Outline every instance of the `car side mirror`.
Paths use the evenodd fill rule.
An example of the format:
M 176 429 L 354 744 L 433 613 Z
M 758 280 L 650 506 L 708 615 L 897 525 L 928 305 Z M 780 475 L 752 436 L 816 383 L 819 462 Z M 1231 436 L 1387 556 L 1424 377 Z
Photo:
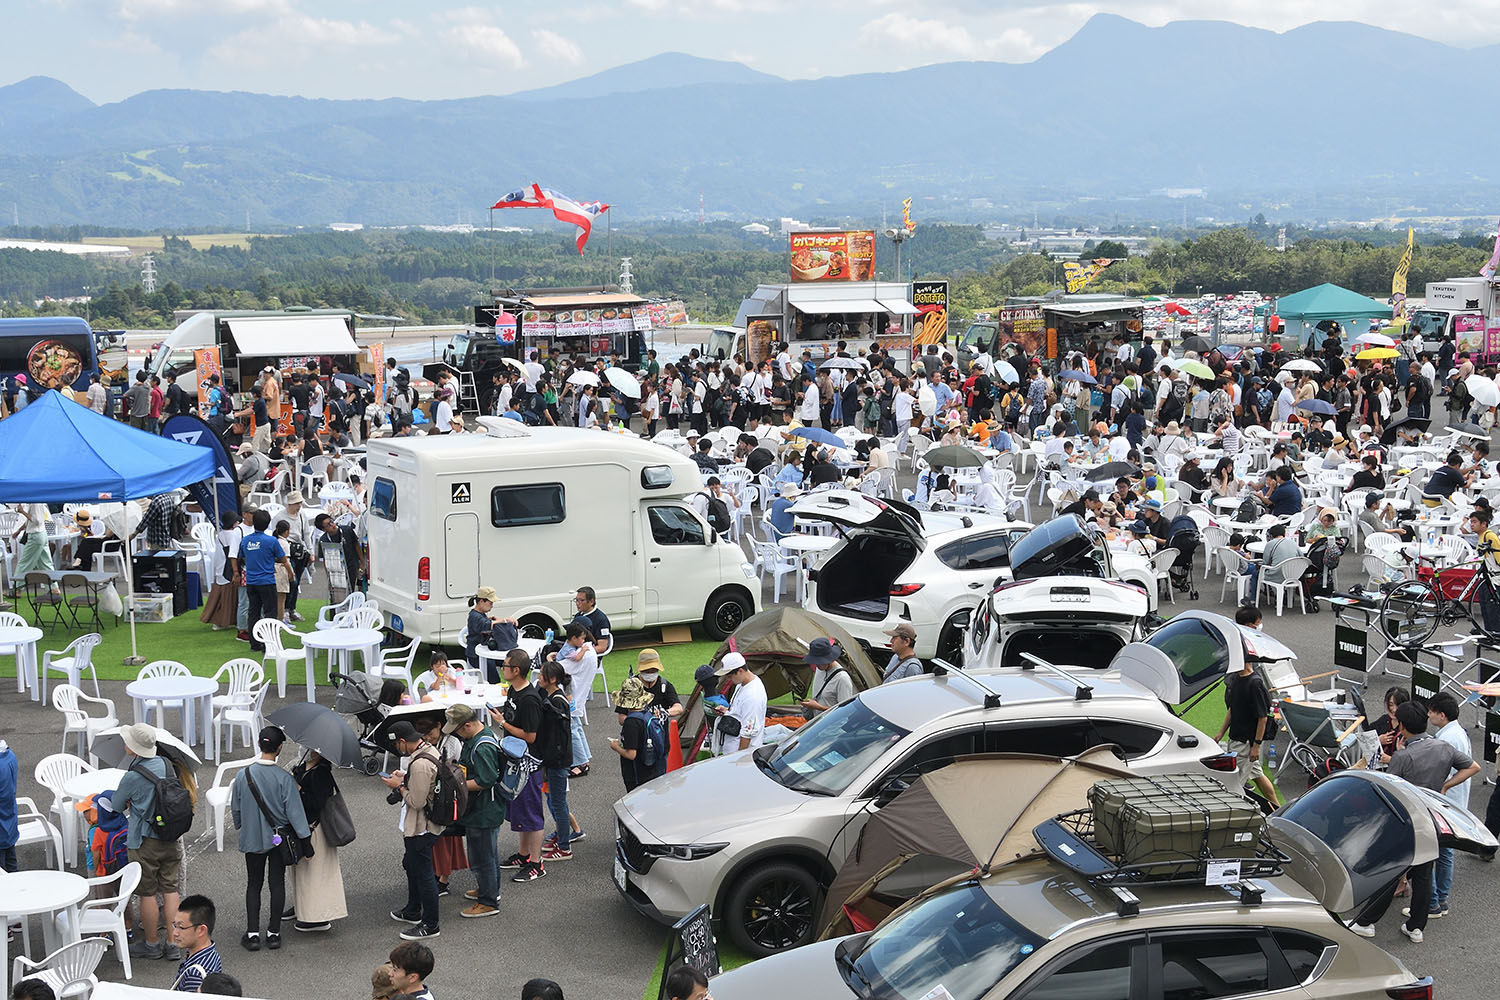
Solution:
M 884 785 L 878 792 L 874 802 L 875 809 L 882 808 L 889 804 L 909 787 L 909 783 L 901 778 L 893 778 Z
M 706 538 L 705 545 L 714 545 L 718 544 L 720 537 L 716 529 L 711 528 Z

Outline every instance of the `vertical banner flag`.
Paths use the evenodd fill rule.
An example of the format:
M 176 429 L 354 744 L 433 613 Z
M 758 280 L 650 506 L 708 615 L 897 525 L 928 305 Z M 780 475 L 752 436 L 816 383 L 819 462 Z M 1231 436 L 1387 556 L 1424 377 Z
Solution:
M 910 214 L 912 199 L 908 197 L 903 200 L 903 226 L 909 232 L 913 232 L 915 227 Z
M 1487 279 L 1493 277 L 1500 266 L 1500 230 L 1497 230 L 1495 246 L 1492 256 L 1488 262 L 1480 270 L 1479 275 Z
M 231 512 L 238 518 L 240 510 L 237 470 L 224 444 L 204 421 L 194 415 L 180 414 L 168 418 L 161 427 L 161 436 L 186 444 L 208 448 L 214 453 L 215 471 L 212 491 L 207 481 L 189 485 L 187 489 L 198 503 L 206 516 L 212 519 L 216 506 L 219 512 Z
M 384 348 L 383 342 L 375 342 L 368 347 L 374 371 L 374 393 L 376 400 L 382 404 L 385 402 L 385 371 Z
M 198 401 L 200 413 L 206 413 L 209 380 L 212 375 L 220 375 L 222 380 L 220 361 L 220 349 L 216 347 L 195 349 L 194 354 L 198 392 Z
M 1065 262 L 1063 266 L 1067 292 L 1072 293 L 1077 292 L 1095 279 L 1107 268 L 1117 261 L 1113 259 L 1103 258 L 1093 260 L 1087 264 L 1076 262 Z
M 1390 302 L 1396 315 L 1399 316 L 1400 308 L 1407 295 L 1407 279 L 1413 255 L 1413 229 L 1409 226 L 1407 244 L 1402 257 L 1393 275 Z
M 578 202 L 549 189 L 544 189 L 534 182 L 530 187 L 511 192 L 495 203 L 491 209 L 522 208 L 537 208 L 550 209 L 558 220 L 574 225 L 580 230 L 575 244 L 580 256 L 590 236 L 592 220 L 609 209 L 610 205 L 600 202 Z
M 941 344 L 946 342 L 948 324 L 947 317 L 949 282 L 945 280 L 913 281 L 912 288 L 912 304 L 918 311 L 913 328 L 913 345 Z

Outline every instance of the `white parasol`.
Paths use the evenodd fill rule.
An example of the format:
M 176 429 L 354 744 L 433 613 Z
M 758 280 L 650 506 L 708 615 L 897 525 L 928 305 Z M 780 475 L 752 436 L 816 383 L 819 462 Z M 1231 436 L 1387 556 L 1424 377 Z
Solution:
M 500 361 L 514 368 L 523 375 L 527 373 L 523 364 L 515 358 L 507 357 L 502 357 Z
M 592 386 L 597 387 L 599 384 L 599 379 L 592 371 L 584 370 L 579 370 L 572 373 L 567 379 L 568 384 Z
M 1375 332 L 1368 332 L 1355 338 L 1352 342 L 1351 346 L 1356 345 L 1366 345 L 1371 346 L 1394 347 L 1396 342 L 1391 337 Z
M 610 367 L 605 369 L 605 376 L 611 385 L 624 396 L 634 399 L 641 398 L 642 391 L 640 383 L 634 375 L 623 369 L 615 367 Z
M 1472 374 L 1466 378 L 1465 385 L 1474 401 L 1482 407 L 1491 407 L 1500 405 L 1500 388 L 1495 381 L 1478 374 Z
M 124 768 L 128 765 L 127 753 L 122 734 L 127 726 L 117 726 L 98 733 L 94 738 L 90 746 L 90 753 L 109 767 Z M 155 728 L 158 751 L 169 750 L 171 755 L 179 756 L 193 763 L 201 763 L 200 759 L 193 750 L 165 729 Z
M 1290 371 L 1316 373 L 1324 371 L 1322 366 L 1310 359 L 1300 358 L 1289 362 L 1281 367 L 1283 371 Z
M 1008 383 L 1017 384 L 1021 381 L 1019 374 L 1013 365 L 1005 361 L 999 361 L 994 364 L 994 372 Z

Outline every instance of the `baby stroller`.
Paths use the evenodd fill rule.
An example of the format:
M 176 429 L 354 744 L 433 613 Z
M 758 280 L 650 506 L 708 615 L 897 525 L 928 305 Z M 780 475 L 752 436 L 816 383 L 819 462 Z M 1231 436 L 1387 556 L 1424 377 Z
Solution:
M 373 733 L 392 707 L 400 704 L 405 688 L 400 680 L 373 678 L 360 670 L 347 675 L 334 672 L 331 676 L 337 686 L 334 709 L 341 715 L 352 716 L 361 726 L 358 736 L 359 746 L 368 754 L 362 754 L 362 766 L 365 773 L 373 775 L 380 772 L 386 751 L 373 740 Z
M 1192 585 L 1194 557 L 1201 543 L 1201 536 L 1197 523 L 1189 515 L 1183 514 L 1172 519 L 1168 526 L 1166 547 L 1176 549 L 1178 554 L 1169 569 L 1170 584 L 1174 590 L 1187 594 L 1191 600 L 1198 601 L 1199 595 Z

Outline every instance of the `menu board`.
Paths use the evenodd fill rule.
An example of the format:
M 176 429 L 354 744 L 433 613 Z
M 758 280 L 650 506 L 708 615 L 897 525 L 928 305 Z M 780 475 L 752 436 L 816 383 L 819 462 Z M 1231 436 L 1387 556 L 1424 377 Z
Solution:
M 1038 305 L 1004 306 L 999 311 L 999 329 L 1001 342 L 1014 342 L 1022 344 L 1028 354 L 1036 355 L 1044 342 L 1046 334 L 1042 307 Z
M 875 268 L 875 235 L 872 230 L 792 233 L 789 238 L 790 276 L 792 282 L 840 282 L 873 280 Z
M 747 360 L 754 365 L 758 365 L 772 356 L 772 345 L 780 341 L 780 329 L 782 318 L 778 315 L 748 317 L 746 326 Z

